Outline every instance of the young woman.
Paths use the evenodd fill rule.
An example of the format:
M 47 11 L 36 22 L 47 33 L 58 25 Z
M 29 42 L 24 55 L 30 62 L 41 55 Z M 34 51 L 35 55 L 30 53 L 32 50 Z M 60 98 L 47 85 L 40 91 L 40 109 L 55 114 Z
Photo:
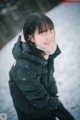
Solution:
M 13 53 L 13 55 L 16 60 L 15 65 L 14 63 L 9 73 L 10 78 L 9 83 L 10 92 L 11 94 L 15 109 L 16 109 L 18 117 L 19 120 L 56 120 L 56 117 L 60 119 L 58 120 L 74 120 L 74 119 L 70 113 L 66 110 L 58 98 L 57 93 L 58 93 L 55 79 L 53 75 L 54 69 L 54 60 L 61 52 L 55 40 L 55 34 L 54 25 L 50 18 L 45 15 L 41 13 L 33 13 L 28 16 L 28 17 L 25 24 L 24 25 L 23 30 L 21 36 L 20 35 L 17 42 L 14 46 L 12 51 Z

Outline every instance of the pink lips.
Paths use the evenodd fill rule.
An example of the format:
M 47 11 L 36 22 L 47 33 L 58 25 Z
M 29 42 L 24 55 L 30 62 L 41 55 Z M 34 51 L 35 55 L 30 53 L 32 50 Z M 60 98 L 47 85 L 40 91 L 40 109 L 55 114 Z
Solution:
M 44 43 L 44 44 L 49 46 L 51 44 L 49 43 Z

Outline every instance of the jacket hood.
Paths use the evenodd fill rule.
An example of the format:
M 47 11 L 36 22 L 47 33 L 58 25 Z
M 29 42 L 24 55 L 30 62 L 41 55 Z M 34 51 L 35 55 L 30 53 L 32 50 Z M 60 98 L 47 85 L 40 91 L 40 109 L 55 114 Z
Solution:
M 21 36 L 19 36 L 18 40 L 15 44 L 12 50 L 12 53 L 15 59 L 17 60 L 24 59 L 28 59 L 35 62 L 42 63 L 40 64 L 46 65 L 51 58 L 53 58 L 53 59 L 57 57 L 61 52 L 61 51 L 58 46 L 58 44 L 56 49 L 55 52 L 51 55 L 49 56 L 48 60 L 43 59 L 45 58 L 39 57 L 34 55 L 27 43 L 28 42 L 22 42 L 21 40 Z

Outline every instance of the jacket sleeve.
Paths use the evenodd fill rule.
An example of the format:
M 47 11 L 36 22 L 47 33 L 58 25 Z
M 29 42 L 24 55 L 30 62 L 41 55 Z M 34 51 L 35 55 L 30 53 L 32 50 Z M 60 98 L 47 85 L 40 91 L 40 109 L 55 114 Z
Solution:
M 57 47 L 55 51 L 51 56 L 50 54 L 50 59 L 48 65 L 49 72 L 48 70 L 49 75 L 48 75 L 50 83 L 49 81 L 49 94 L 52 96 L 57 96 L 58 90 L 56 85 L 56 81 L 53 74 L 54 72 L 54 58 L 55 58 L 62 53 L 61 52 L 61 51 L 58 45 L 57 46 Z
M 29 100 L 30 103 L 34 106 L 41 109 L 52 110 L 52 111 L 56 109 L 58 105 L 59 101 L 58 101 L 57 97 L 50 96 L 47 91 L 43 85 L 40 81 L 40 79 L 37 74 L 36 71 L 29 68 L 24 67 L 22 68 L 20 70 L 20 68 L 17 70 L 16 75 L 17 77 L 16 82 L 18 86 L 21 90 L 25 96 L 27 100 Z

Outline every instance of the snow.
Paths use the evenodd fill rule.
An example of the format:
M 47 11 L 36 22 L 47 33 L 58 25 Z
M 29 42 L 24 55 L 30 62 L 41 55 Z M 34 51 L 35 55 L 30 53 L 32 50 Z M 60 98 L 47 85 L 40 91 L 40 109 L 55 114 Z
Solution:
M 63 103 L 66 108 L 70 111 L 75 118 L 77 120 L 79 120 L 80 118 L 80 80 L 79 82 L 80 74 L 80 52 L 80 40 L 79 42 L 80 34 L 80 4 L 78 3 L 65 3 L 61 4 L 56 7 L 48 12 L 47 15 L 52 19 L 55 24 L 56 38 L 56 40 L 62 52 L 55 60 L 55 73 L 54 73 L 57 83 L 60 99 Z M 8 117 L 8 120 L 17 120 L 17 118 L 15 110 L 13 106 L 12 100 L 10 95 L 8 83 L 9 79 L 8 73 L 10 69 L 10 68 L 15 61 L 12 55 L 12 48 L 17 39 L 19 35 L 17 35 L 14 39 L 9 42 L 0 52 L 0 113 L 7 113 Z

